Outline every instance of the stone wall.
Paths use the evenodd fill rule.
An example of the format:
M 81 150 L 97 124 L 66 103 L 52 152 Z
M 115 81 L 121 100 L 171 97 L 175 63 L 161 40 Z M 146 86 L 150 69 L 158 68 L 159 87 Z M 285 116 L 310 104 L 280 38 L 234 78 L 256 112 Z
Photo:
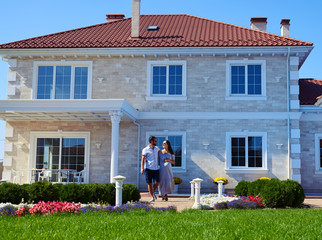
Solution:
M 300 121 L 301 135 L 301 174 L 302 180 L 301 184 L 307 192 L 317 192 L 321 193 L 322 189 L 322 171 L 316 171 L 315 140 L 315 134 L 322 134 L 322 123 L 321 119 L 317 121 Z M 314 113 L 310 114 L 311 115 L 317 115 Z

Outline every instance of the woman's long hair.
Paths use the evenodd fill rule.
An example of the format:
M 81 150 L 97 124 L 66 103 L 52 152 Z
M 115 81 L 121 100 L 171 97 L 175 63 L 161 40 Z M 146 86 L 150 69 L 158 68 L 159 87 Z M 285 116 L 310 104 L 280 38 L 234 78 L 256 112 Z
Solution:
M 168 150 L 170 153 L 170 154 L 174 155 L 174 152 L 169 141 L 167 140 L 164 141 L 166 142 L 168 146 Z

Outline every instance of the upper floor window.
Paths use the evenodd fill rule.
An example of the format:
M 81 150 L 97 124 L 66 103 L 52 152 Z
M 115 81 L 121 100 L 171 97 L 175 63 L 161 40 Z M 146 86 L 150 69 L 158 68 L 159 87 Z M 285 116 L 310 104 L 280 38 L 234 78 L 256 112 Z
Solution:
M 316 166 L 316 171 L 322 171 L 322 134 L 315 134 L 315 148 L 316 162 L 315 160 L 316 164 L 315 164 Z
M 148 84 L 147 99 L 150 100 L 154 99 L 155 100 L 163 99 L 164 100 L 186 100 L 186 61 L 148 61 Z
M 266 143 L 267 133 L 227 133 L 227 160 L 226 158 L 227 164 L 226 163 L 227 169 L 266 169 Z
M 266 99 L 266 64 L 265 60 L 230 60 L 226 62 L 227 87 L 226 96 L 227 99 L 248 99 L 262 100 Z
M 186 170 L 185 169 L 186 164 L 185 159 L 185 152 L 186 140 L 186 136 L 185 132 L 148 132 L 147 135 L 147 141 L 150 136 L 155 136 L 157 139 L 157 145 L 161 150 L 163 149 L 162 144 L 164 140 L 168 140 L 170 143 L 174 152 L 175 158 L 175 164 L 172 166 L 174 171 Z
M 91 90 L 91 62 L 71 62 L 66 61 L 62 62 L 35 62 L 34 66 L 34 70 L 36 74 L 34 81 L 34 98 L 41 99 L 89 99 Z

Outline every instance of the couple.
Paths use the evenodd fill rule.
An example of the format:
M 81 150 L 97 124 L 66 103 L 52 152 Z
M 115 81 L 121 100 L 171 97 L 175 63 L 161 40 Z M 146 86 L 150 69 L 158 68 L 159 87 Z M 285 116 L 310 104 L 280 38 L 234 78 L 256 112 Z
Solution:
M 168 196 L 166 195 L 174 192 L 174 183 L 172 171 L 172 166 L 175 162 L 175 157 L 170 142 L 166 139 L 162 144 L 163 148 L 161 151 L 157 146 L 157 141 L 156 137 L 152 136 L 149 139 L 149 145 L 143 149 L 142 153 L 141 170 L 141 174 L 145 173 L 146 183 L 147 181 L 149 192 L 152 198 L 150 201 L 152 202 L 157 199 L 155 192 L 156 188 L 159 187 L 159 193 L 164 201 L 168 201 Z M 160 167 L 158 162 L 160 161 Z M 154 185 L 152 186 L 153 181 Z

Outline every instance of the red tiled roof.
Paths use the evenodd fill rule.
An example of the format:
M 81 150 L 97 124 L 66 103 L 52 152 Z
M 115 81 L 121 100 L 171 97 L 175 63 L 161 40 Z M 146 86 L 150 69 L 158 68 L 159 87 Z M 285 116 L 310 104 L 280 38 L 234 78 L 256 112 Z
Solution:
M 121 20 L 109 23 L 105 23 L 67 31 L 23 40 L 0 45 L 0 49 L 39 48 L 109 48 L 132 47 L 220 47 L 265 46 L 309 46 L 313 45 L 312 43 L 298 40 L 269 33 L 207 19 L 189 15 L 141 15 L 140 20 L 140 40 L 131 40 L 131 18 Z M 159 26 L 159 31 L 147 31 L 148 26 Z
M 300 79 L 299 82 L 300 93 L 299 95 L 300 105 L 314 105 L 321 96 L 322 94 L 322 80 L 312 79 Z

